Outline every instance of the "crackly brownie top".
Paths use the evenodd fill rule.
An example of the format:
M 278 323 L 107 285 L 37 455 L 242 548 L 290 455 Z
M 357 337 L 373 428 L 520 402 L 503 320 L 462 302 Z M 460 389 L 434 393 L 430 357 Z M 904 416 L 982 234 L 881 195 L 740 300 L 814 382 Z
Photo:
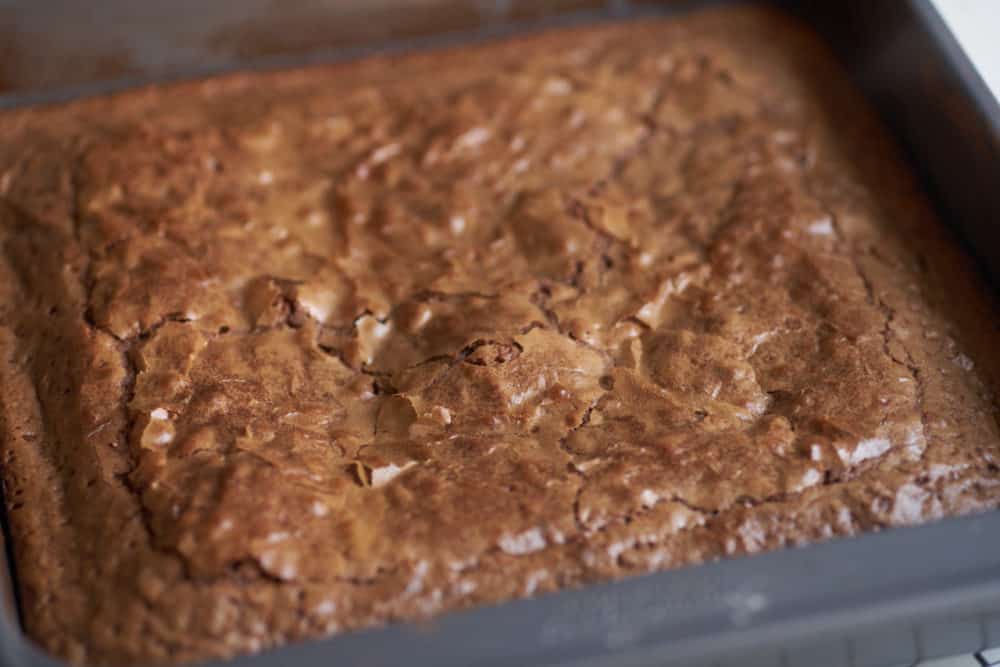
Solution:
M 5 374 L 35 388 L 38 405 L 8 407 L 9 484 L 56 506 L 57 520 L 19 505 L 12 513 L 27 625 L 50 648 L 81 661 L 179 660 L 253 650 L 285 640 L 605 578 L 989 507 L 997 503 L 995 408 L 985 386 L 996 357 L 981 352 L 996 323 L 961 257 L 933 222 L 876 124 L 809 33 L 760 10 L 721 10 L 678 20 L 560 32 L 461 51 L 167 87 L 0 117 L 0 215 L 5 243 L 4 341 L 17 352 Z M 34 440 L 14 443 L 12 414 L 35 414 Z M 39 558 L 36 552 L 71 542 L 78 550 Z M 955 288 L 970 294 L 967 303 L 947 302 Z

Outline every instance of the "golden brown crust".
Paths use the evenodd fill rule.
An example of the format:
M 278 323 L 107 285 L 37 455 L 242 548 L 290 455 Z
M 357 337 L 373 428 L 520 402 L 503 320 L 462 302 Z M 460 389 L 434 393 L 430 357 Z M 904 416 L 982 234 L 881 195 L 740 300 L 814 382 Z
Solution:
M 0 116 L 0 313 L 2 466 L 27 629 L 50 650 L 79 663 L 173 662 L 243 653 L 293 640 L 594 581 L 995 507 L 1000 502 L 997 412 L 989 388 L 997 378 L 996 315 L 970 265 L 933 218 L 878 124 L 811 33 L 764 10 L 724 9 L 673 20 L 562 31 L 453 51 L 175 85 Z

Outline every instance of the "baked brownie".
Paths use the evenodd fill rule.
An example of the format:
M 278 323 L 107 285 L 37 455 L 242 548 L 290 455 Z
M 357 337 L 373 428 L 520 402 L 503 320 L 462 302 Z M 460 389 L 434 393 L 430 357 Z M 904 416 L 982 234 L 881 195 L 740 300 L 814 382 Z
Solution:
M 989 388 L 998 376 L 997 316 L 971 265 L 935 219 L 880 126 L 813 34 L 768 10 L 728 8 L 667 20 L 558 31 L 506 42 L 298 71 L 233 76 L 0 114 L 0 368 L 3 477 L 26 628 L 47 649 L 78 664 L 176 662 L 256 651 L 290 641 L 603 580 L 992 508 L 1000 502 L 998 410 Z

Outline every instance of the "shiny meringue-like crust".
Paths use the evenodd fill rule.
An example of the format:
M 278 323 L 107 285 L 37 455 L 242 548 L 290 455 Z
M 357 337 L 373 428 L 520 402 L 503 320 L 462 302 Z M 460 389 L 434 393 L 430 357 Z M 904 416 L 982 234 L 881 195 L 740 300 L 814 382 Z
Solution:
M 292 71 L 228 76 L 0 115 L 0 427 L 2 472 L 26 630 L 47 649 L 78 664 L 170 663 L 246 653 L 301 639 L 609 579 L 993 508 L 999 504 L 996 314 L 969 261 L 940 227 L 877 121 L 813 33 L 770 10 L 729 8 L 665 20 L 572 29 L 452 50 Z

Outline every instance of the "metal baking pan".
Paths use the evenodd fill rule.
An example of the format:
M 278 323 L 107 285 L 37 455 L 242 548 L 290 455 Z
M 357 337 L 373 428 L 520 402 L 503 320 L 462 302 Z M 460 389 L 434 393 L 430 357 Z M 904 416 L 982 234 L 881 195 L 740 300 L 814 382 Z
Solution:
M 416 664 L 441 666 L 609 665 L 885 667 L 1000 645 L 1000 513 L 996 512 L 654 574 L 448 615 L 422 626 L 401 624 L 291 646 L 228 663 L 247 667 Z M 373 51 L 438 47 L 554 25 L 687 10 L 707 2 L 616 0 L 369 0 L 297 0 L 280 4 L 266 0 L 179 0 L 163 2 L 44 0 L 0 0 L 0 109 L 103 93 L 145 83 L 247 68 L 267 68 L 354 58 Z M 957 231 L 995 286 L 1000 283 L 1000 108 L 928 0 L 797 2 L 776 1 L 819 29 L 900 141 L 944 221 Z M 12 667 L 54 667 L 59 664 L 23 637 L 14 605 L 0 606 L 0 664 Z M 0 567 L 0 589 L 9 588 L 8 567 Z

